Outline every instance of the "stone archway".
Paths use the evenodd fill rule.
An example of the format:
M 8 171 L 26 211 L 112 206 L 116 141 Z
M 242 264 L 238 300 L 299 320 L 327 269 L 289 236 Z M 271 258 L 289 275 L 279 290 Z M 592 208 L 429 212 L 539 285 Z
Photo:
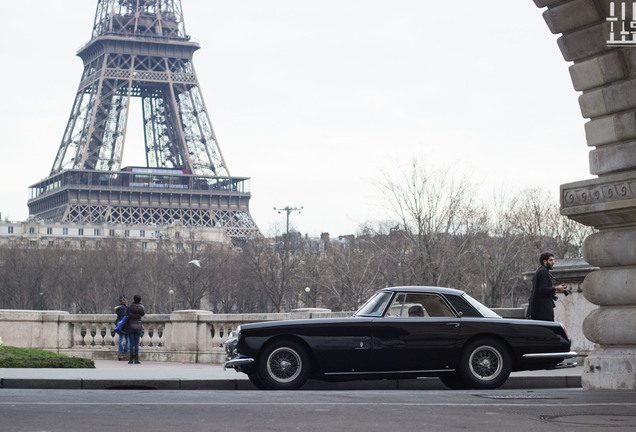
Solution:
M 585 124 L 587 144 L 592 148 L 589 157 L 591 174 L 599 176 L 595 179 L 561 185 L 560 197 L 562 214 L 585 225 L 594 227 L 599 231 L 585 240 L 583 250 L 584 260 L 600 269 L 589 275 L 583 283 L 585 297 L 600 307 L 586 317 L 583 326 L 585 336 L 600 346 L 586 358 L 582 380 L 585 390 L 610 389 L 636 390 L 636 35 L 630 33 L 632 17 L 632 1 L 588 0 L 532 0 L 539 8 L 548 7 L 542 14 L 551 32 L 560 35 L 558 45 L 566 61 L 574 63 L 569 68 L 574 88 L 582 93 L 579 103 L 583 117 L 591 120 Z

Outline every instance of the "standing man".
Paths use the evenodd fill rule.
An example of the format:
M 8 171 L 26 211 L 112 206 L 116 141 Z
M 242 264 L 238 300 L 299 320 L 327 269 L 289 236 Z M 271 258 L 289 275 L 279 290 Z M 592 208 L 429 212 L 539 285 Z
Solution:
M 125 325 L 124 328 L 118 333 L 119 337 L 118 346 L 118 360 L 122 361 L 126 359 L 126 353 L 128 349 L 129 343 L 129 338 L 128 333 Z M 122 295 L 119 299 L 120 304 L 116 306 L 115 309 L 117 316 L 115 324 L 116 325 L 126 316 L 128 311 L 127 300 L 126 296 Z
M 549 272 L 553 267 L 555 262 L 554 254 L 546 252 L 540 255 L 539 259 L 540 265 L 533 276 L 532 285 L 532 290 L 526 315 L 530 319 L 537 320 L 554 321 L 555 296 L 557 292 L 562 293 L 566 292 L 566 287 L 563 283 L 555 287 L 552 286 L 552 277 Z
M 138 354 L 140 337 L 143 329 L 142 322 L 142 318 L 145 314 L 145 309 L 141 302 L 141 298 L 137 293 L 133 298 L 134 302 L 128 309 L 128 330 L 130 341 L 130 355 L 129 364 L 140 364 Z

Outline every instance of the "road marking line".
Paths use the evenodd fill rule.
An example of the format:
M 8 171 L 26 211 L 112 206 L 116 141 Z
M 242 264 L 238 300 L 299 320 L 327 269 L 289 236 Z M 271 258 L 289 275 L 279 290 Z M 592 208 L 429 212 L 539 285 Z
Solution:
M 131 405 L 146 406 L 187 406 L 191 405 L 206 406 L 252 406 L 256 405 L 263 406 L 340 406 L 344 405 L 353 406 L 392 406 L 443 407 L 490 407 L 494 406 L 501 407 L 554 407 L 555 403 L 540 403 L 536 404 L 530 403 L 445 403 L 394 403 L 368 402 L 312 402 L 308 403 L 296 402 L 204 402 L 181 403 L 171 402 L 84 402 L 0 402 L 0 406 L 34 405 L 37 406 L 63 406 L 67 405 L 80 406 L 85 406 L 120 405 L 127 406 Z M 636 402 L 618 403 L 592 403 L 560 403 L 559 407 L 563 408 L 572 407 L 591 407 L 632 406 L 636 406 Z

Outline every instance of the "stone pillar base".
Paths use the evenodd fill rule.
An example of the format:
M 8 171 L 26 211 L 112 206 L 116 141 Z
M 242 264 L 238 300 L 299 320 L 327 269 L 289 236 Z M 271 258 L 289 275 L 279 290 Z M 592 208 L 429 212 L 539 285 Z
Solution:
M 601 347 L 596 349 L 585 359 L 582 377 L 582 386 L 584 390 L 636 390 L 636 348 L 628 347 L 605 348 Z

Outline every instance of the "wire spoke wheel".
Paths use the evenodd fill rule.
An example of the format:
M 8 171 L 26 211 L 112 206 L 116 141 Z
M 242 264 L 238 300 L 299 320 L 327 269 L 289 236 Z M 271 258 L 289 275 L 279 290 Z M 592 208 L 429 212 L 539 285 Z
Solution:
M 503 368 L 503 360 L 501 354 L 497 350 L 490 346 L 482 346 L 471 353 L 470 360 L 470 370 L 473 375 L 479 379 L 484 380 L 491 380 L 497 377 L 501 372 Z
M 302 345 L 294 341 L 285 339 L 274 342 L 265 348 L 259 357 L 256 369 L 257 378 L 264 387 L 268 389 L 281 390 L 290 390 L 299 388 L 306 382 L 309 377 L 311 367 L 309 354 L 306 348 Z
M 459 374 L 468 388 L 481 389 L 494 389 L 500 387 L 508 378 L 511 371 L 512 361 L 507 347 L 502 343 L 492 338 L 483 338 L 469 343 L 464 349 L 462 356 Z
M 303 367 L 303 362 L 299 354 L 299 353 L 288 347 L 282 347 L 273 351 L 269 356 L 267 360 L 267 370 L 270 377 L 276 381 L 283 383 L 287 383 L 293 381 L 300 373 Z

